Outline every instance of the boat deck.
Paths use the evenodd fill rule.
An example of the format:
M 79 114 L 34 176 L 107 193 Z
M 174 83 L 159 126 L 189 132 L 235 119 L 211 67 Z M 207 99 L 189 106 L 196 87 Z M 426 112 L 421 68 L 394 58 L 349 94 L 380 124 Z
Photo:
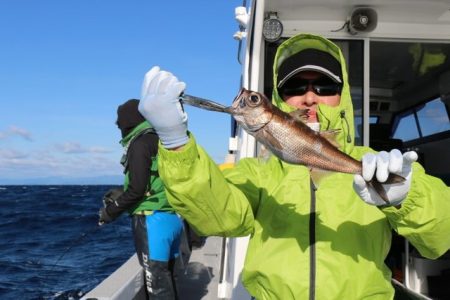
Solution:
M 180 299 L 187 300 L 218 300 L 218 287 L 220 275 L 220 266 L 222 243 L 222 238 L 218 237 L 208 237 L 202 248 L 192 250 L 189 262 L 185 270 L 178 275 Z M 130 259 L 117 270 L 91 291 L 82 297 L 81 300 L 115 300 L 132 299 L 137 300 L 146 299 L 143 287 L 143 272 L 138 262 L 137 256 L 133 255 Z
M 189 263 L 184 273 L 179 276 L 179 285 L 180 299 L 193 300 L 218 300 L 218 287 L 220 275 L 220 266 L 221 252 L 222 238 L 218 237 L 208 237 L 203 247 L 199 249 L 194 249 L 192 252 Z

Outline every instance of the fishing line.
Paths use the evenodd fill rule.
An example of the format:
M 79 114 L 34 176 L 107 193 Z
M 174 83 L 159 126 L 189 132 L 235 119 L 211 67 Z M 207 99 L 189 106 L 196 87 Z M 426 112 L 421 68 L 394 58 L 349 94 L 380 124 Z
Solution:
M 99 230 L 102 226 L 101 226 L 98 225 L 93 228 L 83 233 L 75 240 L 72 243 L 59 257 L 48 272 L 46 277 L 47 277 L 49 273 L 53 271 L 60 261 L 73 247 L 81 242 L 85 237 L 94 233 Z

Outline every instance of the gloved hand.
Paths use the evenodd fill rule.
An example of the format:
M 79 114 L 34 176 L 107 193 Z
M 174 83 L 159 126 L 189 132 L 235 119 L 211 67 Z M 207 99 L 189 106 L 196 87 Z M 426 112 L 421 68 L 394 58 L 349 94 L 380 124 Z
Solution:
M 138 109 L 145 118 L 154 128 L 158 135 L 163 146 L 168 149 L 179 147 L 187 143 L 189 139 L 187 133 L 187 116 L 179 99 L 180 94 L 184 91 L 186 84 L 180 81 L 172 74 L 168 72 L 160 70 L 159 66 L 156 66 L 146 73 L 143 83 L 140 103 Z
M 106 207 L 102 207 L 99 211 L 99 218 L 98 225 L 101 226 L 104 224 L 110 223 L 117 219 L 109 215 L 106 209 Z
M 112 189 L 107 192 L 104 196 L 102 200 L 103 204 L 103 206 L 99 211 L 99 221 L 98 223 L 100 226 L 106 223 L 109 223 L 115 220 L 121 213 L 121 209 L 117 210 L 118 206 L 116 200 L 123 194 L 123 190 L 121 189 L 115 188 L 117 189 Z M 116 213 L 112 213 L 111 210 L 116 211 Z
M 405 178 L 405 182 L 390 184 L 383 184 L 383 188 L 386 190 L 386 194 L 391 206 L 396 206 L 400 205 L 407 195 L 410 189 L 412 173 L 411 164 L 416 161 L 418 157 L 417 153 L 413 151 L 407 152 L 402 155 L 400 151 L 396 149 L 394 149 L 389 152 L 383 151 L 376 154 L 372 153 L 365 154 L 362 159 L 362 176 L 358 174 L 354 175 L 354 182 L 353 187 L 362 200 L 371 205 L 380 206 L 385 206 L 386 202 L 382 199 L 374 189 L 366 183 L 371 180 L 375 174 L 378 181 L 382 183 L 386 181 L 390 173 L 394 173 Z

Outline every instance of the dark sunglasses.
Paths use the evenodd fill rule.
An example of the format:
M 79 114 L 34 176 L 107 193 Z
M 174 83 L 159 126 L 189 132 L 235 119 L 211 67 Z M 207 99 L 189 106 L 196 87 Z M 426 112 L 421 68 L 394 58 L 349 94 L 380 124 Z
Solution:
M 281 95 L 290 96 L 301 96 L 306 94 L 310 86 L 312 90 L 316 95 L 321 96 L 331 96 L 336 95 L 341 93 L 342 85 L 331 80 L 327 78 L 321 78 L 313 80 L 300 79 L 296 78 L 296 79 L 289 81 L 284 85 L 280 88 Z

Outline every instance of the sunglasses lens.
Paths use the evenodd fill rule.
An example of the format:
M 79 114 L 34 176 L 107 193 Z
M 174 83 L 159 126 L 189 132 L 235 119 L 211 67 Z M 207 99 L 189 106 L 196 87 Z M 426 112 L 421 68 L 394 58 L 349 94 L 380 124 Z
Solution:
M 340 93 L 340 85 L 333 83 L 334 84 L 322 85 L 313 85 L 313 89 L 316 94 L 320 96 L 332 96 L 337 94 Z
M 303 95 L 307 92 L 309 83 L 307 80 L 299 79 L 295 80 L 291 80 L 287 82 L 286 83 L 281 89 L 281 94 L 286 96 L 290 96 Z
M 281 93 L 286 96 L 304 95 L 306 92 L 308 88 L 307 84 L 302 86 L 291 87 L 286 87 L 281 90 Z
M 319 96 L 332 96 L 338 94 L 340 94 L 341 90 L 341 85 L 327 78 L 322 78 L 317 80 L 310 80 L 312 81 L 307 80 L 299 79 L 288 82 L 282 87 L 280 91 L 282 95 L 289 96 L 301 96 L 305 94 L 308 90 L 310 84 L 313 92 Z

